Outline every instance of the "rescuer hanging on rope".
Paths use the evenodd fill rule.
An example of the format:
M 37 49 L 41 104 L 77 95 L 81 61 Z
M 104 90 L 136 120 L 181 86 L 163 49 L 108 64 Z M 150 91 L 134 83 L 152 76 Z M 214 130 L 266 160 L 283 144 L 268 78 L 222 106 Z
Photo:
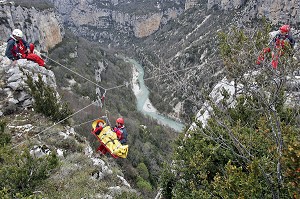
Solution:
M 92 124 L 92 134 L 94 134 L 97 138 L 100 143 L 100 145 L 97 149 L 98 152 L 99 150 L 102 154 L 106 154 L 108 152 L 115 158 L 122 157 L 120 158 L 125 158 L 127 157 L 128 149 L 128 145 L 122 145 L 118 138 L 117 133 L 112 130 L 110 126 L 107 126 L 105 121 L 101 119 L 97 119 L 99 120 L 95 120 Z
M 114 130 L 114 131 L 117 135 L 118 139 L 121 143 L 122 144 L 126 144 L 127 142 L 127 138 L 128 134 L 126 129 L 124 125 L 124 119 L 122 118 L 118 118 L 116 121 L 116 125 L 113 130 Z

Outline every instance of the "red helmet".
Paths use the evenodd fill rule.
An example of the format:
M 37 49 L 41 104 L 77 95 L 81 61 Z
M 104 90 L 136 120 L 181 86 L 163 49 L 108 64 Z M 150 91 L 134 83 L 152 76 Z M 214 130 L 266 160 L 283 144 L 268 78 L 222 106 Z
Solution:
M 116 121 L 116 122 L 121 124 L 124 125 L 124 119 L 122 118 L 118 118 Z
M 282 32 L 288 33 L 290 30 L 290 26 L 288 25 L 284 25 L 282 26 L 278 29 Z

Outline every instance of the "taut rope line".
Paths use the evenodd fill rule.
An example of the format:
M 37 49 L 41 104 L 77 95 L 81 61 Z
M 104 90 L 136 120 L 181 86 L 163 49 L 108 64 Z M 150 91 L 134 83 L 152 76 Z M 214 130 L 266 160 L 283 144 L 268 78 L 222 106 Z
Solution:
M 75 71 L 72 70 L 60 63 L 54 60 L 49 57 L 44 55 L 46 57 L 50 60 L 66 69 L 70 71 L 84 79 L 101 88 L 105 90 L 106 90 L 106 89 L 93 81 L 83 76 Z
M 127 82 L 124 84 L 118 86 L 112 87 L 107 89 L 99 85 L 93 81 L 68 68 L 62 64 L 56 61 L 45 55 L 43 56 L 45 57 L 57 64 L 68 70 L 84 79 L 101 88 L 105 90 L 102 100 L 104 101 L 104 96 L 105 98 L 106 91 L 111 90 L 118 88 L 120 88 L 124 86 L 128 86 L 128 85 L 133 83 L 134 82 L 129 83 Z M 48 130 L 68 119 L 87 108 L 97 102 L 92 102 L 92 103 L 85 107 L 72 114 L 49 127 L 45 129 L 37 134 L 29 138 L 31 139 L 38 136 Z M 208 64 L 208 63 L 203 63 L 203 64 L 178 70 L 163 74 L 147 78 L 143 79 L 146 80 L 153 79 L 159 77 L 171 74 L 176 73 L 180 71 L 184 71 L 190 69 L 196 68 L 201 66 L 204 65 Z M 15 145 L 11 148 L 13 149 L 19 146 L 27 140 L 25 140 Z M 209 63 L 209 64 L 215 63 L 215 62 L 219 62 L 221 60 L 217 60 Z M 90 121 L 86 122 L 81 124 L 84 124 L 90 122 Z M 80 124 L 81 125 L 76 125 L 78 126 L 82 125 Z M 107 113 L 106 116 L 107 118 Z M 75 125 L 74 127 L 76 127 Z
M 92 102 L 92 103 L 85 107 L 72 114 L 56 123 L 55 123 L 51 126 L 38 133 L 31 137 L 29 138 L 31 139 L 38 136 L 48 130 L 52 128 L 58 124 L 59 124 L 75 115 L 80 112 L 94 104 L 96 102 Z M 16 145 L 11 148 L 13 149 L 25 142 L 27 140 L 25 140 Z

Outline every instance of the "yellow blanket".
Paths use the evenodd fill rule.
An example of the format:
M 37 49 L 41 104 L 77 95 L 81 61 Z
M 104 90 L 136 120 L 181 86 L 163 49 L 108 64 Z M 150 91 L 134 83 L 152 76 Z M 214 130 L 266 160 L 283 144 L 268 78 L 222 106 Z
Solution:
M 107 127 L 104 127 L 98 136 L 105 146 L 109 149 L 111 153 L 116 155 L 117 156 L 122 158 L 126 158 L 128 153 L 128 145 L 122 145 L 119 141 L 115 132 L 112 131 L 110 126 L 105 126 Z

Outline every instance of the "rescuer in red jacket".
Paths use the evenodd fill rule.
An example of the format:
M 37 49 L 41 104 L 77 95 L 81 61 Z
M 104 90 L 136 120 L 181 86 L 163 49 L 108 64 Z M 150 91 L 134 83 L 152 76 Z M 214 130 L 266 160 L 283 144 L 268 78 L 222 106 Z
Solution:
M 36 62 L 39 66 L 46 67 L 44 68 L 49 69 L 48 65 L 47 67 L 45 63 L 45 62 L 41 57 L 36 54 L 34 54 L 34 44 L 32 43 L 28 44 L 28 42 L 23 39 L 23 33 L 22 31 L 18 29 L 14 29 L 10 37 L 7 41 L 7 46 L 5 54 L 7 57 L 15 63 L 17 59 L 25 59 Z
M 124 119 L 122 118 L 118 118 L 116 121 L 116 125 L 114 129 L 113 129 L 116 134 L 117 134 L 118 140 L 119 140 L 121 144 L 126 144 L 127 142 L 127 138 L 128 134 L 126 129 L 124 125 Z
M 270 43 L 270 47 L 264 48 L 262 53 L 259 56 L 257 60 L 257 64 L 259 65 L 265 59 L 265 55 L 271 52 L 272 54 L 272 61 L 271 63 L 273 68 L 276 69 L 277 69 L 279 58 L 283 55 L 285 50 L 286 50 L 286 44 L 287 44 L 292 48 L 294 47 L 295 43 L 295 41 L 293 37 L 292 36 L 290 29 L 291 29 L 289 25 L 284 25 L 282 26 L 281 26 L 272 39 Z

